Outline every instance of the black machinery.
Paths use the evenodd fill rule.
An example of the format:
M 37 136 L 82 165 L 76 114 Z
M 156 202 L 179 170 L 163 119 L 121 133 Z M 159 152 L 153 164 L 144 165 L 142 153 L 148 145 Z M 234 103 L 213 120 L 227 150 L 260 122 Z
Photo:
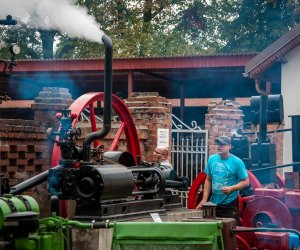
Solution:
M 94 140 L 98 140 L 104 137 L 109 133 L 111 126 L 112 92 L 112 44 L 109 36 L 103 35 L 102 40 L 105 46 L 105 69 L 103 125 L 102 130 L 88 134 L 84 140 L 82 147 L 76 146 L 76 140 L 80 137 L 81 133 L 80 129 L 72 126 L 72 121 L 76 118 L 76 114 L 72 114 L 70 110 L 66 110 L 56 115 L 60 123 L 59 129 L 49 131 L 50 138 L 59 146 L 61 154 L 59 165 L 44 172 L 13 187 L 10 193 L 16 195 L 45 181 L 48 179 L 48 190 L 53 200 L 76 200 L 76 219 L 94 219 L 103 220 L 109 218 L 125 217 L 144 214 L 151 212 L 166 211 L 166 207 L 175 205 L 180 206 L 180 198 L 169 193 L 165 195 L 165 188 L 169 187 L 183 189 L 188 187 L 189 181 L 184 178 L 179 178 L 173 170 L 147 163 L 141 162 L 136 163 L 132 156 L 129 152 L 104 152 L 102 146 L 92 150 L 91 144 Z M 53 206 L 57 212 L 59 215 L 59 208 Z

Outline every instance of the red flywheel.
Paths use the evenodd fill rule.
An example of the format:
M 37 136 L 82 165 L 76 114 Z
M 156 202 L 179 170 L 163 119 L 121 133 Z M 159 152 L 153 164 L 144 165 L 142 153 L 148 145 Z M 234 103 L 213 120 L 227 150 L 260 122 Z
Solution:
M 112 151 L 117 150 L 118 144 L 121 136 L 124 131 L 126 138 L 127 146 L 127 150 L 131 153 L 137 164 L 137 160 L 141 155 L 139 140 L 135 124 L 129 111 L 123 100 L 116 96 L 117 95 L 112 95 L 112 107 L 118 117 L 120 121 L 120 125 L 118 130 L 114 138 L 110 147 L 105 151 Z M 69 109 L 71 110 L 71 113 L 77 114 L 77 118 L 73 119 L 72 126 L 74 127 L 78 120 L 78 118 L 83 111 L 85 111 L 85 114 L 89 114 L 89 119 L 91 128 L 91 132 L 97 131 L 96 125 L 97 121 L 97 116 L 96 118 L 94 107 L 96 107 L 98 102 L 104 101 L 104 92 L 95 92 L 93 93 L 88 93 L 81 96 L 73 102 Z M 52 156 L 51 161 L 51 167 L 59 166 L 59 161 L 61 157 L 60 150 L 58 146 L 54 144 Z M 65 201 L 61 201 L 61 216 L 66 217 L 68 216 L 67 209 L 67 205 Z M 95 140 L 92 145 L 96 148 L 99 144 L 99 140 Z
M 293 224 L 292 220 L 292 216 L 288 208 L 284 203 L 277 199 L 272 197 L 266 196 L 261 196 L 263 197 L 258 197 L 248 203 L 244 210 L 242 217 L 242 226 L 249 227 L 266 227 L 275 226 L 281 228 L 292 228 Z
M 194 180 L 190 188 L 188 195 L 187 204 L 187 208 L 190 209 L 195 209 L 201 200 L 203 196 L 203 189 L 206 178 L 206 176 L 207 176 L 205 172 L 201 172 Z

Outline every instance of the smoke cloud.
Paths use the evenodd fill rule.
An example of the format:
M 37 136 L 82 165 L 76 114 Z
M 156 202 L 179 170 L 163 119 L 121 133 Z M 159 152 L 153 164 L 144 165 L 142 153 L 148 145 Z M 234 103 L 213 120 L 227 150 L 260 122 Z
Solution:
M 1 5 L 0 12 L 0 18 L 5 19 L 7 15 L 12 15 L 13 19 L 19 20 L 34 27 L 49 30 L 53 29 L 67 34 L 71 37 L 83 38 L 92 41 L 102 43 L 102 39 L 103 31 L 101 31 L 99 26 L 94 17 L 88 14 L 87 8 L 74 5 L 74 1 L 68 0 L 0 0 Z

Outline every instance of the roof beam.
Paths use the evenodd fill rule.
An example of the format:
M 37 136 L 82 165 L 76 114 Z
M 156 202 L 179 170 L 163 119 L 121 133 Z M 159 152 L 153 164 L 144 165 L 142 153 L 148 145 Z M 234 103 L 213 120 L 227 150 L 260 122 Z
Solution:
M 113 59 L 113 70 L 135 70 L 144 69 L 142 70 L 151 69 L 171 69 L 194 68 L 226 67 L 235 67 L 240 66 L 244 67 L 245 65 L 254 55 L 221 55 L 217 56 L 206 56 L 184 57 L 154 58 L 139 58 L 117 59 Z M 53 71 L 61 72 L 60 71 L 104 71 L 104 59 L 77 59 L 75 60 L 19 60 L 17 65 L 14 69 L 15 72 L 22 72 L 27 71 L 33 72 L 37 71 L 39 72 L 44 71 L 48 72 Z

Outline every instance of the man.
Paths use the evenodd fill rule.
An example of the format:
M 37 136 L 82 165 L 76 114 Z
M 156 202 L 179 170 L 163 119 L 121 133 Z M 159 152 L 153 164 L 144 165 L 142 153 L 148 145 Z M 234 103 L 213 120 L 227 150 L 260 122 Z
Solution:
M 154 162 L 159 164 L 161 166 L 165 167 L 172 168 L 172 164 L 168 161 L 168 148 L 163 146 L 157 146 L 154 151 L 153 154 L 153 158 Z
M 249 185 L 249 178 L 243 161 L 229 152 L 231 148 L 231 139 L 226 136 L 219 136 L 215 141 L 217 149 L 217 153 L 209 157 L 205 172 L 207 175 L 204 186 L 203 197 L 196 209 L 200 209 L 208 200 L 211 193 L 210 201 L 217 205 L 216 212 L 217 217 L 226 218 L 235 218 L 238 224 L 238 202 L 237 200 L 239 191 Z
M 166 178 L 166 180 L 172 181 L 176 181 L 178 183 L 176 184 L 175 185 L 174 182 L 172 187 L 176 187 L 180 190 L 187 190 L 187 189 L 190 185 L 190 180 L 186 177 L 178 177 L 178 176 L 172 165 L 168 160 L 168 148 L 163 146 L 157 146 L 154 151 L 153 154 L 153 159 L 155 164 L 159 166 Z

